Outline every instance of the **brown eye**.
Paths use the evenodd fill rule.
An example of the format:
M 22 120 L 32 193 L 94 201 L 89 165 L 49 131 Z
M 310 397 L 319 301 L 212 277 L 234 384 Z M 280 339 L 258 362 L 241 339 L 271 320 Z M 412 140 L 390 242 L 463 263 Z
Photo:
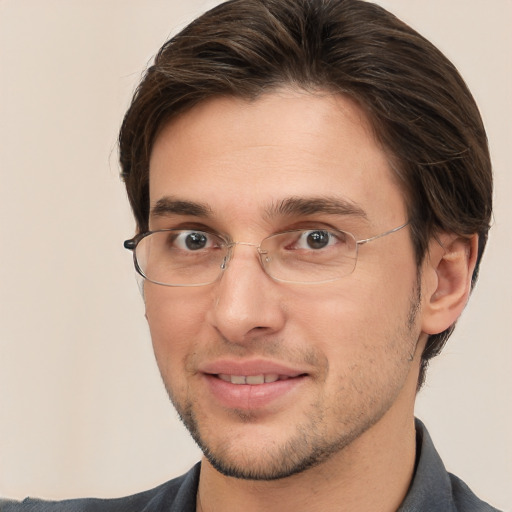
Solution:
M 312 231 L 307 234 L 306 239 L 307 246 L 312 249 L 321 249 L 329 245 L 330 238 L 331 238 L 330 234 L 326 231 Z
M 204 248 L 207 244 L 207 237 L 202 233 L 192 233 L 186 236 L 185 243 L 188 249 L 192 250 L 196 250 Z
M 299 237 L 294 244 L 294 249 L 303 250 L 320 250 L 336 243 L 336 236 L 332 233 L 326 230 L 308 230 L 300 233 Z
M 206 233 L 198 231 L 185 231 L 180 233 L 175 237 L 173 242 L 179 249 L 191 251 L 196 251 L 211 247 L 214 243 L 210 240 L 211 236 Z

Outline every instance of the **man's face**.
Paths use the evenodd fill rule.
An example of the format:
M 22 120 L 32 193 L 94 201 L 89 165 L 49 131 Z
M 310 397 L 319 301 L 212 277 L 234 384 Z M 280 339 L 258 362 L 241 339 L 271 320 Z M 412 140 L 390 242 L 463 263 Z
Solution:
M 255 247 L 238 244 L 228 267 L 214 284 L 196 287 L 167 287 L 145 282 L 146 311 L 158 365 L 170 397 L 182 418 L 212 464 L 223 473 L 244 478 L 269 479 L 287 476 L 347 452 L 378 422 L 396 422 L 412 416 L 419 357 L 415 350 L 421 333 L 418 274 L 408 228 L 361 246 L 355 271 L 339 280 L 321 284 L 294 284 L 275 281 L 262 270 Z M 203 230 L 216 233 L 232 240 L 256 244 L 269 235 L 289 229 L 335 228 L 353 233 L 359 241 L 406 223 L 407 219 L 403 195 L 392 174 L 385 153 L 374 140 L 365 115 L 352 101 L 340 96 L 281 90 L 250 102 L 232 98 L 218 98 L 205 102 L 168 124 L 156 140 L 150 161 L 150 198 L 152 209 L 159 201 L 160 208 L 150 214 L 150 230 L 173 228 Z M 327 209 L 325 199 L 339 206 Z

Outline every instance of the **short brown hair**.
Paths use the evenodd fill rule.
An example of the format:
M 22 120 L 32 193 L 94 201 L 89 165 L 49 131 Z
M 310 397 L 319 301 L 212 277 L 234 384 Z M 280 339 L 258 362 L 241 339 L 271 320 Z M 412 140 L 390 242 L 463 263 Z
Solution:
M 472 283 L 476 281 L 480 261 L 487 239 L 492 207 L 492 173 L 485 130 L 475 101 L 455 67 L 435 46 L 383 8 L 362 0 L 231 0 L 216 7 L 197 19 L 162 47 L 140 83 L 124 119 L 119 138 L 122 173 L 139 232 L 148 229 L 149 205 L 149 159 L 157 132 L 171 119 L 207 98 L 223 95 L 252 99 L 284 85 L 291 85 L 307 90 L 326 90 L 347 95 L 356 100 L 368 115 L 376 137 L 390 155 L 392 166 L 404 189 L 418 266 L 423 262 L 431 236 L 441 231 L 467 235 L 477 233 L 479 237 L 478 259 Z M 423 382 L 429 359 L 438 354 L 453 330 L 453 325 L 443 333 L 430 336 L 423 354 L 419 385 Z

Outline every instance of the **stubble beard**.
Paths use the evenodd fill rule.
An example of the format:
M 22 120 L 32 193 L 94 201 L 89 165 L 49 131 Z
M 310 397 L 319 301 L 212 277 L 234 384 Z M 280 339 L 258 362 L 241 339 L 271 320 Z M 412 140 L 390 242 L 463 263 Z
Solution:
M 297 424 L 295 433 L 282 445 L 270 447 L 258 447 L 260 461 L 257 465 L 248 455 L 243 461 L 232 461 L 229 452 L 220 448 L 212 450 L 207 442 L 203 439 L 193 407 L 190 403 L 183 409 L 173 402 L 181 420 L 184 424 L 210 464 L 223 475 L 245 480 L 270 481 L 286 478 L 305 471 L 321 464 L 353 441 L 359 435 L 359 431 L 352 430 L 350 435 L 345 435 L 333 442 L 327 443 L 318 427 L 322 424 L 322 418 L 319 413 L 307 424 Z M 241 422 L 251 422 L 251 414 L 244 411 L 233 411 L 239 418 Z M 360 425 L 360 432 L 366 430 L 372 425 Z
M 243 460 L 234 461 L 227 448 L 219 447 L 214 449 L 201 433 L 200 422 L 194 409 L 194 400 L 191 396 L 182 401 L 177 399 L 171 389 L 166 385 L 168 394 L 181 420 L 211 465 L 223 475 L 245 480 L 268 481 L 286 478 L 305 471 L 321 464 L 340 452 L 380 420 L 388 410 L 393 401 L 382 402 L 379 407 L 375 408 L 375 397 L 370 397 L 360 413 L 350 418 L 341 417 L 338 427 L 339 435 L 333 438 L 326 435 L 322 427 L 324 420 L 324 407 L 320 401 L 312 405 L 314 411 L 308 415 L 308 421 L 296 425 L 294 434 L 285 442 L 277 446 L 258 447 L 259 461 L 258 465 L 248 454 Z M 418 338 L 413 336 L 416 317 L 421 307 L 421 295 L 420 278 L 418 277 L 414 292 L 411 296 L 410 308 L 401 331 L 403 342 L 407 336 L 408 347 L 400 352 L 406 360 L 396 363 L 411 365 Z M 250 411 L 233 411 L 241 423 L 251 423 L 255 417 Z

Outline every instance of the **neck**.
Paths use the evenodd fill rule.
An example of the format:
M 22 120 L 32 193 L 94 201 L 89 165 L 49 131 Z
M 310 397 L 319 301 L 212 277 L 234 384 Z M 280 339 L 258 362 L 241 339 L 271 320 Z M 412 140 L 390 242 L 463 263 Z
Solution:
M 406 415 L 390 410 L 375 424 L 349 446 L 345 448 L 320 465 L 293 476 L 275 481 L 250 481 L 223 476 L 204 459 L 202 463 L 197 504 L 199 512 L 232 512 L 236 511 L 253 512 L 264 510 L 268 512 L 312 512 L 330 510 L 344 511 L 367 510 L 378 512 L 396 511 L 405 497 L 414 472 L 416 445 L 414 423 L 412 410 Z

